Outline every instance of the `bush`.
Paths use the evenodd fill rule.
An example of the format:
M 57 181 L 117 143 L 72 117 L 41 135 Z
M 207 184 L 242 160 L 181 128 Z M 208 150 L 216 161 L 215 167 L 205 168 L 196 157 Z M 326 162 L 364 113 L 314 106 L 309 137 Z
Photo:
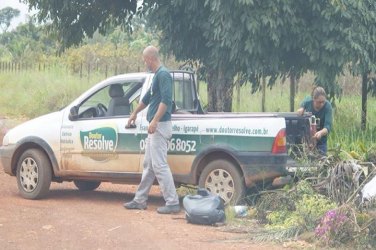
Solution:
M 325 196 L 318 194 L 310 195 L 304 194 L 301 200 L 295 202 L 296 209 L 292 211 L 284 209 L 285 210 L 278 210 L 274 211 L 267 215 L 267 219 L 269 223 L 268 227 L 270 228 L 279 229 L 277 228 L 284 229 L 294 227 L 298 228 L 300 232 L 313 230 L 321 218 L 325 213 L 327 211 L 334 208 L 336 204 L 328 200 Z
M 261 196 L 257 205 L 257 217 L 260 222 L 267 223 L 266 228 L 268 233 L 281 240 L 293 237 L 307 231 L 312 231 L 316 226 L 326 211 L 335 208 L 336 205 L 324 196 L 319 194 L 314 190 L 309 182 L 305 181 L 301 181 L 288 190 L 275 191 L 271 193 L 267 193 Z
M 315 228 L 315 233 L 320 242 L 327 246 L 335 247 L 347 244 L 347 245 L 351 244 L 357 248 L 367 248 L 376 243 L 375 241 L 376 219 L 371 216 L 370 214 L 357 212 L 351 205 L 345 205 L 338 208 L 330 210 L 322 217 L 320 224 Z

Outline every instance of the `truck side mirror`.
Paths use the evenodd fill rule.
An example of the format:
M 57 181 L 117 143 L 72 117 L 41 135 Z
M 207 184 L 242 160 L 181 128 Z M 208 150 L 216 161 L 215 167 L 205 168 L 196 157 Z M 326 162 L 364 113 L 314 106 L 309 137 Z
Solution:
M 71 121 L 77 120 L 79 116 L 78 115 L 78 107 L 76 106 L 74 106 L 70 109 L 69 118 Z

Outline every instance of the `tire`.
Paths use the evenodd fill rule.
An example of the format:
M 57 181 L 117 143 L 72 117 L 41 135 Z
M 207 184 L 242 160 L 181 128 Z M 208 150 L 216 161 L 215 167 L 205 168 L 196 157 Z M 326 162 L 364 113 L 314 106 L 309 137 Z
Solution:
M 244 179 L 234 164 L 226 160 L 214 160 L 209 163 L 203 170 L 200 176 L 199 181 L 199 186 L 207 189 L 211 192 L 220 196 L 223 200 L 226 205 L 230 204 L 234 205 L 243 202 L 246 189 Z
M 87 181 L 75 180 L 74 183 L 77 188 L 81 191 L 92 191 L 94 190 L 100 186 L 101 182 L 97 181 Z
M 48 158 L 45 153 L 38 149 L 27 149 L 21 156 L 18 161 L 17 166 L 17 172 L 16 172 L 18 188 L 20 193 L 23 198 L 30 199 L 40 199 L 44 197 L 48 192 L 50 187 L 52 176 L 52 171 L 51 164 Z

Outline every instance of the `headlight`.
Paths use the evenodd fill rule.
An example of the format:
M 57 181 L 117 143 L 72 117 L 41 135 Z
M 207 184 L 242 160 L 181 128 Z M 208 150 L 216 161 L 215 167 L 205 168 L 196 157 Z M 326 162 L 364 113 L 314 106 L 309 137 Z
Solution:
M 9 138 L 8 134 L 5 134 L 4 138 L 3 139 L 3 146 L 7 146 L 9 143 Z

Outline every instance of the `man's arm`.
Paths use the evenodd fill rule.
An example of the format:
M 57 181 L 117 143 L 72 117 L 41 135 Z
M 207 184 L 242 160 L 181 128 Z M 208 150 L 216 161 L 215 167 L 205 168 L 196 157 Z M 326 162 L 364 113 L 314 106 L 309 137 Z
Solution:
M 316 134 L 312 137 L 318 140 L 320 140 L 322 137 L 327 135 L 328 133 L 328 132 L 327 128 L 323 128 L 323 129 L 315 133 Z
M 297 111 L 298 115 L 303 115 L 306 109 L 306 105 L 307 103 L 310 99 L 310 97 L 305 97 L 301 103 L 300 102 L 300 106 L 298 110 Z
M 305 110 L 304 107 L 302 107 L 297 110 L 298 115 L 303 115 Z
M 327 130 L 327 134 L 331 131 L 332 127 L 333 119 L 333 110 L 331 105 L 330 102 L 327 101 L 327 106 L 325 112 L 325 119 L 324 128 L 328 129 Z
M 126 125 L 126 128 L 128 128 L 132 125 L 130 124 L 134 124 L 137 117 L 137 114 L 145 108 L 149 104 L 151 95 L 150 92 L 150 88 L 146 93 L 142 99 L 139 103 L 135 110 L 133 111 Z

